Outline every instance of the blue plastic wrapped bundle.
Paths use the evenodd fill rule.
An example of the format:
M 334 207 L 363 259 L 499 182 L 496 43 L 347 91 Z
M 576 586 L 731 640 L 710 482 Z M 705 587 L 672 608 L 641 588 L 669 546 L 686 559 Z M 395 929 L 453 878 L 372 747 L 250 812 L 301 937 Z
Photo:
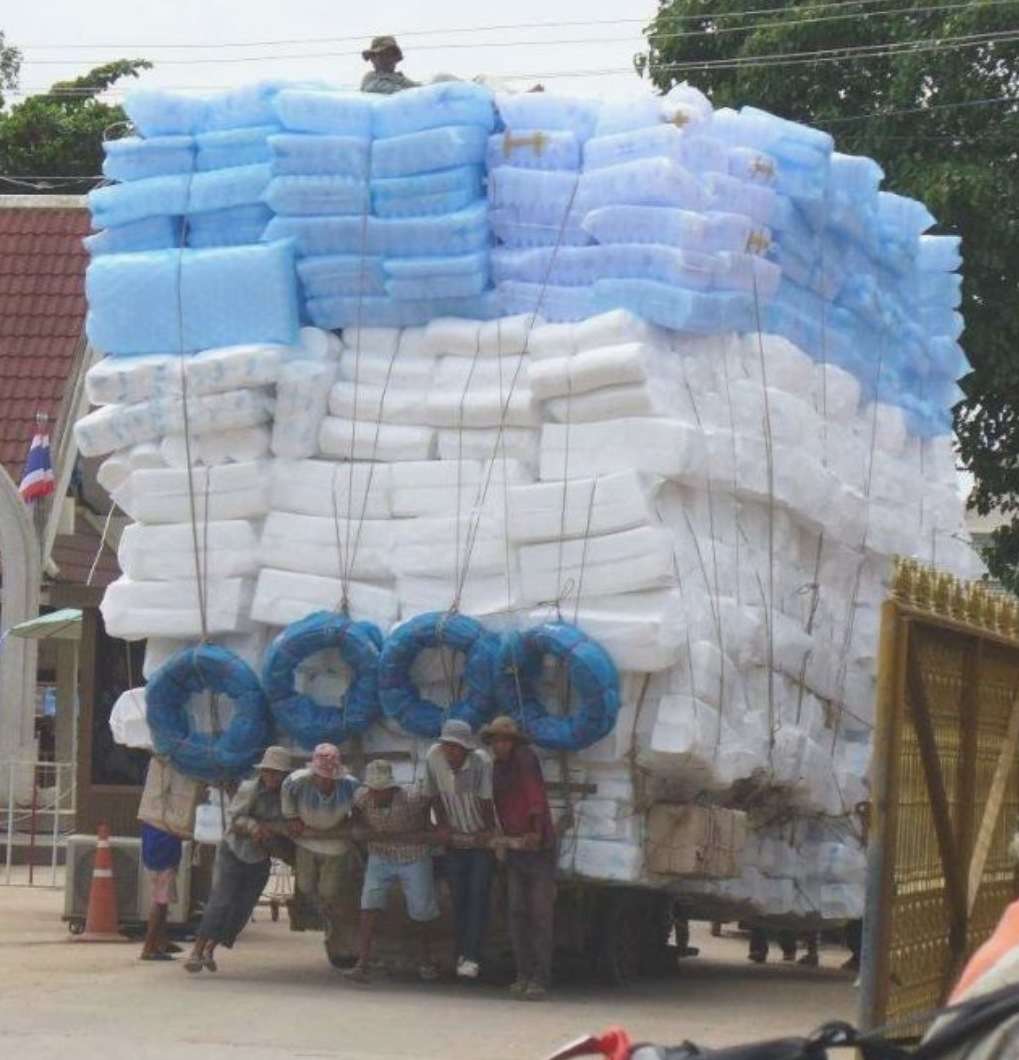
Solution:
M 385 277 L 382 258 L 350 254 L 340 254 L 302 258 L 296 266 L 306 299 L 327 299 L 340 296 L 373 295 L 386 295 Z
M 703 211 L 707 205 L 700 181 L 680 165 L 666 158 L 648 158 L 600 169 L 582 174 L 576 201 L 578 208 L 586 212 L 603 206 L 619 204 L 627 205 L 669 206 Z
M 104 142 L 103 174 L 112 181 L 133 181 L 152 177 L 192 172 L 195 165 L 195 147 L 193 138 L 185 135 L 173 135 L 148 138 L 130 137 Z
M 495 679 L 499 709 L 517 719 L 523 730 L 541 747 L 552 750 L 579 751 L 593 744 L 613 731 L 621 706 L 619 674 L 609 655 L 598 643 L 574 626 L 559 622 L 549 622 L 520 633 L 511 633 L 504 637 L 500 649 Z M 577 708 L 569 711 L 569 704 L 562 704 L 562 710 L 550 711 L 538 697 L 537 687 L 541 679 L 546 654 L 560 660 L 568 672 L 568 686 L 579 701 Z
M 299 322 L 292 245 L 284 242 L 269 245 L 196 250 L 151 251 L 134 254 L 109 254 L 93 259 L 86 274 L 86 291 L 90 308 L 87 323 L 88 337 L 95 347 L 109 354 L 124 355 L 194 351 L 245 343 L 296 344 Z
M 374 110 L 372 131 L 376 140 L 405 135 L 446 126 L 466 125 L 479 127 L 489 134 L 495 127 L 495 111 L 492 94 L 486 87 L 470 82 L 450 81 L 437 83 L 378 98 L 378 103 Z
M 586 142 L 583 149 L 583 165 L 586 172 L 649 158 L 667 158 L 683 165 L 684 160 L 683 145 L 686 135 L 673 125 L 660 123 L 651 127 L 610 135 L 600 135 Z
M 592 242 L 592 236 L 581 227 L 581 214 L 575 213 L 568 218 L 553 215 L 549 212 L 539 219 L 532 216 L 526 207 L 513 206 L 490 210 L 489 218 L 492 233 L 505 247 L 520 248 L 558 245 L 563 246 L 583 246 Z
M 274 214 L 268 207 L 259 203 L 255 203 L 188 215 L 187 221 L 187 245 L 193 247 L 234 246 L 259 243 L 266 227 Z
M 549 93 L 499 93 L 496 97 L 496 106 L 504 125 L 511 130 L 522 129 L 527 130 L 536 129 L 572 131 L 582 143 L 591 138 L 597 125 L 599 106 L 597 100 L 576 98 Z
M 368 94 L 300 89 L 285 89 L 274 98 L 274 111 L 281 124 L 292 131 L 338 135 L 370 139 L 372 135 L 372 112 L 379 98 Z
M 267 163 L 196 173 L 190 182 L 187 213 L 198 213 L 238 206 L 260 203 L 271 178 L 271 166 Z
M 938 236 L 920 235 L 916 264 L 917 270 L 923 273 L 941 271 L 951 272 L 962 266 L 962 256 L 960 250 L 961 239 L 957 236 Z
M 192 177 L 188 173 L 157 177 L 121 184 L 98 188 L 89 193 L 88 200 L 94 227 L 111 228 L 162 215 L 182 215 L 187 212 L 189 201 L 189 191 Z
M 489 136 L 486 157 L 486 167 L 490 170 L 506 165 L 529 169 L 558 170 L 579 170 L 581 162 L 581 145 L 576 135 L 568 130 L 508 130 Z
M 147 720 L 156 753 L 165 756 L 184 774 L 212 783 L 241 779 L 251 770 L 270 740 L 270 717 L 266 700 L 257 676 L 243 659 L 227 649 L 212 644 L 204 644 L 178 652 L 162 665 L 149 680 L 145 693 Z M 232 702 L 233 710 L 229 723 L 221 734 L 198 731 L 187 709 L 188 699 L 206 691 L 226 696 Z
M 509 316 L 523 314 L 537 315 L 549 323 L 568 323 L 580 321 L 595 315 L 600 311 L 592 289 L 584 286 L 566 286 L 510 280 L 498 284 L 497 290 L 501 314 Z
M 706 334 L 756 330 L 755 300 L 752 294 L 741 292 L 702 292 L 687 290 L 651 280 L 633 279 L 605 279 L 594 284 L 594 300 L 598 313 L 618 308 L 627 309 L 653 323 L 679 331 Z
M 379 217 L 409 217 L 448 214 L 467 207 L 483 197 L 482 170 L 480 166 L 467 166 L 432 173 L 396 178 L 376 179 L 371 182 L 372 211 Z
M 374 178 L 388 178 L 406 176 L 471 165 L 479 165 L 484 162 L 489 135 L 487 129 L 478 125 L 439 127 L 374 141 L 371 152 L 371 173 Z
M 196 168 L 201 171 L 250 165 L 269 162 L 272 156 L 267 138 L 280 131 L 280 127 L 274 124 L 263 126 L 199 133 L 195 138 L 197 149 Z
M 669 207 L 617 205 L 600 208 L 587 213 L 581 225 L 601 244 L 624 243 L 658 243 L 706 253 L 721 251 L 743 251 L 749 248 L 765 249 L 771 244 L 770 230 L 756 225 L 744 214 L 712 211 L 702 213 Z
M 711 211 L 730 211 L 737 203 L 743 212 L 759 225 L 780 228 L 787 213 L 780 210 L 780 198 L 776 191 L 767 186 L 740 181 L 726 174 L 709 173 L 704 176 L 702 185 L 705 195 L 702 208 Z
M 384 260 L 385 284 L 386 292 L 395 299 L 421 301 L 438 298 L 468 298 L 482 293 L 489 285 L 489 255 L 483 251 L 474 254 L 420 258 L 389 258 Z
M 340 614 L 320 610 L 290 625 L 274 639 L 265 656 L 262 681 L 273 718 L 280 729 L 308 751 L 321 742 L 342 744 L 355 735 L 365 732 L 382 715 L 377 686 L 382 633 L 369 623 L 358 623 Z M 351 681 L 339 704 L 322 705 L 296 689 L 296 672 L 299 665 L 311 656 L 324 650 L 336 650 L 351 672 Z
M 275 100 L 281 90 L 293 87 L 293 82 L 278 79 L 264 81 L 212 94 L 208 97 L 201 124 L 201 131 L 214 131 L 274 125 L 277 121 L 274 105 Z
M 264 239 L 271 240 L 293 238 L 296 243 L 298 254 L 304 256 L 327 254 L 373 254 L 413 257 L 466 254 L 486 248 L 489 238 L 486 209 L 483 202 L 456 213 L 434 217 L 413 218 L 337 217 L 274 217 L 267 227 Z
M 166 249 L 179 246 L 181 242 L 181 217 L 155 216 L 104 230 L 83 239 L 83 244 L 91 255 L 128 253 L 149 250 Z
M 282 133 L 268 137 L 273 175 L 309 175 L 322 174 L 339 175 L 367 179 L 370 170 L 371 141 L 365 137 L 295 133 Z
M 496 208 L 513 207 L 522 212 L 527 210 L 536 218 L 544 218 L 553 215 L 561 218 L 578 199 L 580 178 L 577 173 L 569 171 L 545 171 L 519 168 L 511 166 L 501 166 L 489 174 L 488 192 L 491 205 Z
M 449 316 L 485 320 L 502 315 L 501 307 L 492 291 L 468 298 L 434 298 L 418 301 L 400 300 L 389 297 L 345 297 L 309 299 L 306 306 L 309 318 L 316 326 L 328 329 L 363 326 L 368 327 L 400 327 L 421 326 L 436 318 Z
M 264 200 L 277 215 L 290 216 L 362 215 L 369 210 L 369 191 L 367 181 L 350 176 L 321 174 L 317 175 L 290 175 L 272 177 L 265 192 Z
M 957 341 L 945 336 L 932 338 L 927 345 L 933 372 L 954 380 L 961 378 L 971 370 L 971 366 L 965 353 Z
M 204 127 L 208 104 L 207 99 L 191 94 L 158 89 L 133 89 L 126 94 L 124 109 L 136 129 L 145 137 L 184 134 L 191 134 L 200 130 Z

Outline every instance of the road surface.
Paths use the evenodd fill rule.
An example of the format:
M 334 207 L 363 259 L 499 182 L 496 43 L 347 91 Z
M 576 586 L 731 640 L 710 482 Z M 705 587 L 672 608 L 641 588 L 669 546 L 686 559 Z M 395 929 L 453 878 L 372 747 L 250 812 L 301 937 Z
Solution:
M 747 963 L 745 938 L 711 939 L 695 924 L 693 941 L 707 955 L 685 961 L 672 977 L 619 990 L 588 984 L 563 987 L 545 1004 L 518 1003 L 496 988 L 386 981 L 366 988 L 346 984 L 324 959 L 320 935 L 289 932 L 284 917 L 275 925 L 261 909 L 233 952 L 223 950 L 219 973 L 189 976 L 178 963 L 139 963 L 137 945 L 72 944 L 61 920 L 62 893 L 48 889 L 0 886 L 0 1020 L 7 1055 L 42 1060 L 144 1060 L 182 1056 L 184 1048 L 199 1046 L 201 1060 L 280 1060 L 285 1057 L 328 1057 L 373 1060 L 418 1060 L 422 1058 L 538 1060 L 564 1041 L 609 1024 L 622 1024 L 641 1039 L 721 1045 L 788 1033 L 803 1033 L 829 1018 L 853 1018 L 856 996 L 850 979 L 834 970 L 846 952 L 834 950 L 822 956 L 827 967 L 812 971 L 778 963 L 758 968 Z

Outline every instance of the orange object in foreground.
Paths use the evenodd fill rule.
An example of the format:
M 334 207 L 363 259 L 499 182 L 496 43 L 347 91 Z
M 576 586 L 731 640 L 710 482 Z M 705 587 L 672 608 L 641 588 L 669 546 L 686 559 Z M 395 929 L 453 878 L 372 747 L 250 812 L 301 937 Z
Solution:
M 1006 955 L 1019 947 L 1019 901 L 1015 901 L 1007 907 L 992 935 L 973 955 L 964 970 L 950 997 L 950 1003 L 957 1002 L 974 983 L 988 972 Z
M 94 864 L 84 933 L 73 937 L 74 942 L 117 942 L 126 941 L 119 931 L 119 921 L 109 827 L 104 823 L 98 826 Z

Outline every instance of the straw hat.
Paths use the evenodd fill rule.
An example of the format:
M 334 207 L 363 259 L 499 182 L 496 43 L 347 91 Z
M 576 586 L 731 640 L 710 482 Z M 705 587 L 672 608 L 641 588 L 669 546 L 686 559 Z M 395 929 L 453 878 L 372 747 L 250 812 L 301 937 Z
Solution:
M 290 753 L 285 747 L 274 745 L 266 748 L 263 754 L 262 759 L 255 767 L 255 769 L 287 773 L 291 772 L 291 758 Z
M 367 764 L 364 783 L 367 788 L 376 791 L 384 791 L 398 786 L 395 782 L 391 763 L 383 759 L 376 759 Z
M 439 737 L 439 742 L 458 745 L 468 751 L 474 750 L 476 745 L 471 727 L 467 722 L 456 719 L 451 719 L 444 722 Z
M 481 730 L 481 739 L 486 745 L 499 738 L 507 738 L 522 744 L 530 743 L 529 737 L 521 731 L 516 721 L 510 717 L 503 715 L 495 718 Z

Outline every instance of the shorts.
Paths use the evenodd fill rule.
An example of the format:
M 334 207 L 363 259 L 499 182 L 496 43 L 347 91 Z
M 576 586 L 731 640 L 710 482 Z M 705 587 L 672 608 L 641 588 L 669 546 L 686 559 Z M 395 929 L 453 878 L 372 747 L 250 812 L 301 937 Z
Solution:
M 177 889 L 177 868 L 170 868 L 161 870 L 145 869 L 149 880 L 151 891 L 152 903 L 158 905 L 168 905 L 176 903 L 178 898 Z
M 370 854 L 365 871 L 361 900 L 361 910 L 380 911 L 386 908 L 389 889 L 393 883 L 399 881 L 404 897 L 409 917 L 416 922 L 428 922 L 438 918 L 439 912 L 435 888 L 433 862 L 430 855 L 412 862 L 402 863 Z

